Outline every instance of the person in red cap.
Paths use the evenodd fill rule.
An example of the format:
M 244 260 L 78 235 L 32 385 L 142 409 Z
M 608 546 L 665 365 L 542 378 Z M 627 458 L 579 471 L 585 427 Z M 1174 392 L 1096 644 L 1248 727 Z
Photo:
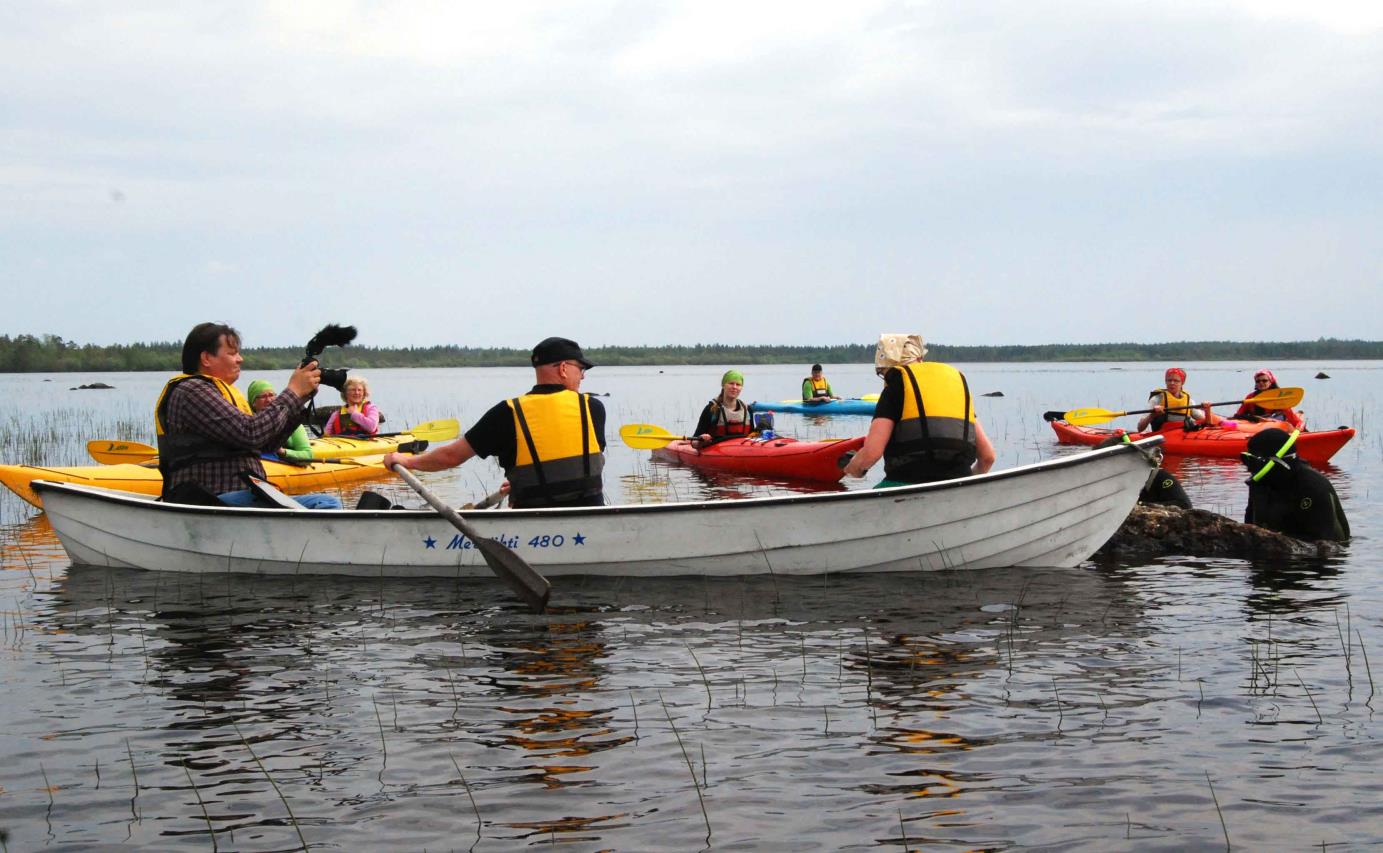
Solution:
M 1209 406 L 1205 406 L 1203 412 L 1196 412 L 1196 404 L 1183 386 L 1187 377 L 1186 371 L 1178 366 L 1166 369 L 1164 377 L 1165 387 L 1153 390 L 1148 401 L 1152 410 L 1138 421 L 1137 431 L 1141 432 L 1147 429 L 1158 430 L 1168 423 L 1189 427 L 1194 427 L 1204 421 L 1208 422 L 1212 416 Z
M 606 412 L 600 401 L 578 391 L 586 371 L 595 366 L 571 339 L 551 337 L 540 342 L 531 353 L 536 385 L 524 395 L 497 403 L 460 439 L 417 456 L 389 453 L 382 462 L 387 469 L 396 464 L 415 470 L 436 471 L 456 467 L 474 456 L 496 457 L 505 474 L 511 508 L 525 508 L 604 505 L 603 478 Z
M 1274 420 L 1283 421 L 1297 429 L 1304 429 L 1304 418 L 1292 408 L 1272 410 L 1244 402 L 1231 417 L 1237 420 L 1255 421 L 1260 420 Z M 1273 389 L 1279 388 L 1275 375 L 1268 368 L 1261 368 L 1254 373 L 1254 389 L 1248 396 L 1252 396 Z

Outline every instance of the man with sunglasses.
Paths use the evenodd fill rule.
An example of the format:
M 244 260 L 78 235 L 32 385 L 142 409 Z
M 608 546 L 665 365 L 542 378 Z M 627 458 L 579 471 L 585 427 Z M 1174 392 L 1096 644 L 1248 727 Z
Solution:
M 600 401 L 578 391 L 586 371 L 596 365 L 585 358 L 577 342 L 554 336 L 540 342 L 533 350 L 530 358 L 535 371 L 535 386 L 525 394 L 499 403 L 489 409 L 462 438 L 417 456 L 389 453 L 383 461 L 386 469 L 397 463 L 414 470 L 437 471 L 458 466 L 474 456 L 496 457 L 505 474 L 511 508 L 527 508 L 604 505 L 603 478 L 606 413 Z
M 1263 430 L 1250 438 L 1241 459 L 1252 476 L 1248 479 L 1249 498 L 1244 521 L 1297 539 L 1345 541 L 1350 538 L 1349 524 L 1333 486 L 1324 476 L 1298 457 L 1293 446 L 1300 431 L 1272 428 Z

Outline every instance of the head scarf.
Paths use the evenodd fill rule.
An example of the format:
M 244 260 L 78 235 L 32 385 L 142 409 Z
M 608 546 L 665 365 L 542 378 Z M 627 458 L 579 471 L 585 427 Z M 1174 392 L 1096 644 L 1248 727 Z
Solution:
M 266 391 L 272 392 L 275 390 L 267 380 L 260 379 L 252 382 L 248 385 L 247 396 L 248 400 L 253 404 L 254 399 L 262 393 Z
M 1164 380 L 1177 376 L 1182 383 L 1186 382 L 1187 374 L 1185 370 L 1179 367 L 1172 367 L 1167 369 L 1164 375 Z
M 920 335 L 915 335 L 896 333 L 881 334 L 876 350 L 875 360 L 876 370 L 899 366 L 923 360 L 927 350 Z
M 1269 379 L 1271 387 L 1278 388 L 1278 383 L 1274 374 L 1268 368 L 1263 368 L 1256 371 L 1252 377 L 1256 380 L 1263 377 L 1265 377 Z
M 731 382 L 736 382 L 742 385 L 744 384 L 744 376 L 739 370 L 731 369 L 725 372 L 722 377 L 721 382 L 722 385 Z

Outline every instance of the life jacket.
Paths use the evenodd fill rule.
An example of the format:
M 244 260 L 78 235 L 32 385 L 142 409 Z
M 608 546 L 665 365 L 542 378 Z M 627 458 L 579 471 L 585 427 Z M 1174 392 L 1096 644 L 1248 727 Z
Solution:
M 915 362 L 890 369 L 901 372 L 903 387 L 903 410 L 884 451 L 886 478 L 914 463 L 925 462 L 937 467 L 967 467 L 975 462 L 977 442 L 972 400 L 965 377 L 953 367 L 940 363 Z
M 823 376 L 819 381 L 810 376 L 803 380 L 804 385 L 810 383 L 811 387 L 811 394 L 813 398 L 821 398 L 831 396 L 829 383 Z
M 1242 406 L 1240 410 L 1236 415 L 1242 416 L 1249 415 L 1265 420 L 1273 420 L 1283 422 L 1287 422 L 1288 418 L 1284 410 L 1279 410 L 1267 409 L 1257 405 L 1249 405 L 1247 406 Z
M 749 408 L 742 400 L 736 399 L 734 411 L 728 411 L 716 398 L 710 401 L 713 414 L 713 418 L 709 434 L 714 438 L 746 436 L 753 432 L 753 426 Z
M 343 405 L 335 414 L 337 421 L 337 432 L 334 434 L 345 436 L 367 436 L 370 434 L 354 420 L 346 411 Z
M 513 413 L 516 436 L 515 466 L 505 471 L 511 487 L 510 501 L 513 508 L 583 505 L 599 505 L 603 500 L 603 469 L 605 460 L 592 419 L 588 394 L 565 390 L 554 393 L 529 394 L 506 401 Z
M 1164 388 L 1159 388 L 1150 393 L 1150 398 L 1159 396 L 1160 402 L 1152 405 L 1162 405 L 1166 411 L 1161 415 L 1154 417 L 1149 424 L 1152 429 L 1158 429 L 1163 425 L 1169 422 L 1183 424 L 1194 422 L 1194 416 L 1191 410 L 1192 399 L 1183 387 L 1183 392 L 1180 396 L 1174 395 Z M 1177 407 L 1186 407 L 1174 412 L 1169 410 Z
M 166 428 L 167 408 L 171 390 L 186 380 L 200 380 L 212 384 L 223 397 L 240 411 L 249 416 L 254 415 L 250 404 L 238 388 L 217 378 L 201 374 L 178 374 L 166 383 L 160 394 L 155 406 L 155 423 L 159 453 L 158 468 L 163 478 L 165 495 L 171 474 L 197 462 L 239 457 L 247 455 L 246 449 L 231 446 L 196 433 L 169 433 Z

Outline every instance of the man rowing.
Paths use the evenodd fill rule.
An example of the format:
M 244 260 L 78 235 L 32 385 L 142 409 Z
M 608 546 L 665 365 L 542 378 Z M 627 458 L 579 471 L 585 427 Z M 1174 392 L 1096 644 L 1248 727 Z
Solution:
M 535 386 L 524 395 L 494 404 L 461 439 L 416 456 L 388 453 L 382 461 L 386 470 L 398 465 L 420 471 L 438 471 L 456 467 L 473 457 L 496 457 L 506 475 L 511 508 L 524 508 L 604 505 L 603 480 L 606 411 L 599 400 L 578 391 L 586 371 L 595 366 L 573 340 L 550 336 L 532 350 L 531 361 L 535 371 Z
M 257 413 L 235 385 L 241 373 L 240 333 L 226 324 L 206 322 L 193 327 L 185 340 L 181 356 L 182 372 L 168 381 L 159 396 L 155 412 L 160 472 L 163 478 L 162 499 L 169 502 L 220 503 L 236 506 L 250 506 L 255 502 L 244 476 L 266 477 L 258 454 L 276 452 L 299 425 L 301 410 L 320 384 L 320 371 L 315 360 L 296 367 L 284 391 Z M 305 507 L 317 509 L 340 509 L 340 499 L 328 494 L 299 495 L 294 499 Z

